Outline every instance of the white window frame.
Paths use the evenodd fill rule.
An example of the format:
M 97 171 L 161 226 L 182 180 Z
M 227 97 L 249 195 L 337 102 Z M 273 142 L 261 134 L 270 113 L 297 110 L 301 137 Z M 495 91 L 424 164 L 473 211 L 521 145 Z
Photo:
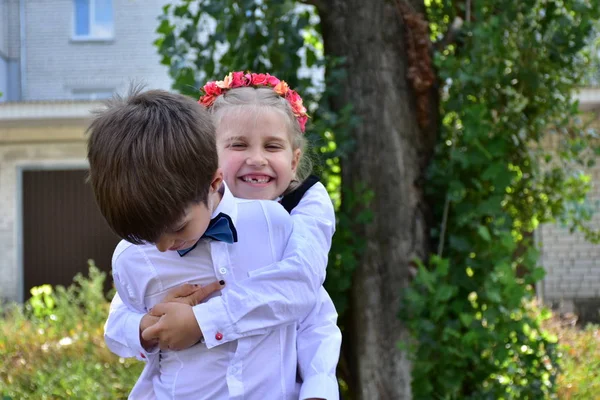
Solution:
M 97 88 L 91 89 L 85 88 L 87 89 L 71 89 L 71 96 L 73 100 L 89 100 L 93 101 L 98 100 L 106 100 L 111 98 L 115 92 L 115 88 Z
M 95 19 L 96 0 L 87 0 L 89 3 L 89 34 L 85 35 L 78 35 L 76 32 L 77 21 L 76 6 L 75 4 L 76 0 L 72 0 L 72 5 L 73 9 L 72 16 L 72 40 L 77 41 L 109 41 L 114 40 L 114 27 L 115 23 L 114 12 L 114 0 L 111 0 L 113 8 L 111 17 L 112 19 L 112 24 L 110 33 L 106 35 L 99 34 L 97 28 L 95 29 L 96 26 Z

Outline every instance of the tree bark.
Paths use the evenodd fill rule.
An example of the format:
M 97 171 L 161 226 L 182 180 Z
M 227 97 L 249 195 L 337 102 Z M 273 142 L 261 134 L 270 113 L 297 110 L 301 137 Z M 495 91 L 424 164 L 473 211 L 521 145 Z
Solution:
M 423 192 L 424 173 L 432 153 L 437 125 L 437 97 L 433 86 L 424 95 L 430 100 L 426 124 L 421 123 L 423 115 L 419 115 L 418 94 L 408 77 L 409 67 L 407 40 L 411 33 L 407 31 L 404 17 L 393 0 L 328 0 L 319 8 L 326 55 L 345 57 L 347 80 L 339 96 L 332 100 L 334 111 L 350 103 L 362 122 L 351 132 L 356 144 L 342 164 L 343 187 L 352 188 L 357 183 L 364 183 L 375 195 L 370 207 L 373 213 L 373 221 L 354 232 L 367 242 L 353 279 L 350 308 L 344 338 L 345 360 L 350 373 L 349 382 L 354 399 L 411 399 L 411 363 L 406 353 L 398 349 L 398 343 L 409 341 L 406 329 L 397 317 L 401 293 L 410 280 L 411 261 L 415 258 L 426 259 L 429 251 L 428 209 Z M 423 12 L 423 3 L 413 0 L 411 4 L 406 2 L 402 5 L 415 12 Z

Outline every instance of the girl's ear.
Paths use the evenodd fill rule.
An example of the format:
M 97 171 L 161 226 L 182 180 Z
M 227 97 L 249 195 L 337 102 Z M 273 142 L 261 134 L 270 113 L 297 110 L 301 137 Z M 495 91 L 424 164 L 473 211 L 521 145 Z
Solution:
M 298 167 L 299 162 L 302 154 L 302 150 L 299 148 L 293 151 L 292 164 L 292 172 L 295 174 Z

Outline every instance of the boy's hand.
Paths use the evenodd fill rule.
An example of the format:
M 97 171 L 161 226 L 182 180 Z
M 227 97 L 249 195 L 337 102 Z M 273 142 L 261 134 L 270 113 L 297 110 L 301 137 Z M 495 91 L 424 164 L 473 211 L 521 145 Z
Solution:
M 146 329 L 142 333 L 142 338 L 146 341 L 150 341 L 157 340 L 161 350 L 180 350 L 190 347 L 198 342 L 202 337 L 202 332 L 197 322 L 191 306 L 188 304 L 176 302 L 170 302 L 168 303 L 159 303 L 150 311 L 150 315 L 156 317 L 160 317 L 159 321 Z
M 191 306 L 195 306 L 204 300 L 213 293 L 222 289 L 224 285 L 224 281 L 216 281 L 205 286 L 189 284 L 184 284 L 178 287 L 171 289 L 161 303 L 176 302 L 190 305 Z
M 142 318 L 140 322 L 140 341 L 143 347 L 147 352 L 153 348 L 158 345 L 158 340 L 154 339 L 149 341 L 143 339 L 142 332 L 149 327 L 153 325 L 159 321 L 159 317 L 153 316 L 149 314 L 145 314 Z

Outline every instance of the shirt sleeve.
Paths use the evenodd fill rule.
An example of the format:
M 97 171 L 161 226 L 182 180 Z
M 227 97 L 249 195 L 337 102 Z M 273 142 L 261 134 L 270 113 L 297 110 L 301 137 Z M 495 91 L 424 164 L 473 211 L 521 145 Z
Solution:
M 150 355 L 157 353 L 157 349 L 151 349 L 151 351 L 146 351 L 141 344 L 139 336 L 139 328 L 141 320 L 145 313 L 132 310 L 125 305 L 117 292 L 111 302 L 108 318 L 104 327 L 104 336 L 107 346 L 112 352 L 121 357 L 134 357 L 140 360 L 146 361 Z
M 330 250 L 336 222 L 333 204 L 325 187 L 319 181 L 307 191 L 297 206 L 292 210 L 291 214 L 294 225 L 301 224 L 306 228 L 306 233 L 308 236 L 315 253 L 310 265 L 306 265 L 320 280 L 319 288 L 325 281 L 329 250 Z
M 339 360 L 342 336 L 337 324 L 337 312 L 331 299 L 325 289 L 321 288 L 319 300 L 311 312 L 299 325 L 297 338 L 298 368 L 299 374 L 302 379 L 302 383 L 299 400 L 314 398 L 320 398 L 328 400 L 339 400 L 339 388 L 336 376 L 336 368 Z
M 335 225 L 335 217 L 332 203 L 323 185 L 318 183 L 311 188 L 292 212 L 293 230 L 287 241 L 282 260 L 255 271 L 245 280 L 228 285 L 228 290 L 221 295 L 194 307 L 194 312 L 208 348 L 247 336 L 261 334 L 273 328 L 302 320 L 314 307 L 324 280 L 329 250 Z
M 104 327 L 104 335 L 107 346 L 112 352 L 122 357 L 135 357 L 140 360 L 147 361 L 149 357 L 158 353 L 158 348 L 148 351 L 143 348 L 140 339 L 139 330 L 140 322 L 146 311 L 142 301 L 143 293 L 137 288 L 135 280 L 131 276 L 128 264 L 144 262 L 144 257 L 136 257 L 136 252 L 134 248 L 126 250 L 126 254 L 122 253 L 113 258 L 113 278 L 117 292 L 111 302 L 108 318 Z

